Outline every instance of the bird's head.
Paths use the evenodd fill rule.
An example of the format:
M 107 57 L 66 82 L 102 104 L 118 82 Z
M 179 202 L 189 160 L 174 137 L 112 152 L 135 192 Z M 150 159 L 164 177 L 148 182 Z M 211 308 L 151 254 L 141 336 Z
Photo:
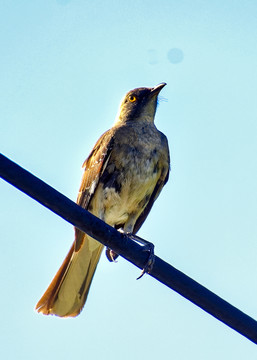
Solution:
M 161 83 L 156 86 L 152 88 L 137 88 L 130 91 L 125 95 L 121 102 L 118 114 L 117 113 L 116 123 L 125 123 L 129 121 L 141 121 L 153 122 L 156 110 L 157 104 L 157 98 L 159 93 L 166 84 L 167 83 Z

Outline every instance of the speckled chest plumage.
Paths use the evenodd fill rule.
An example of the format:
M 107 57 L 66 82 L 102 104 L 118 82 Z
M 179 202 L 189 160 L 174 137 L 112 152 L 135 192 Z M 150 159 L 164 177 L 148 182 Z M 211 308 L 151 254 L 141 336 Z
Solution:
M 167 175 L 169 168 L 169 157 L 167 141 L 165 136 L 157 130 L 154 124 L 145 123 L 132 123 L 112 128 L 113 134 L 113 140 L 112 151 L 107 165 L 103 172 L 91 204 L 91 211 L 101 218 L 109 224 L 116 227 L 120 227 L 125 231 L 132 232 L 135 222 L 146 206 L 155 187 L 160 178 Z

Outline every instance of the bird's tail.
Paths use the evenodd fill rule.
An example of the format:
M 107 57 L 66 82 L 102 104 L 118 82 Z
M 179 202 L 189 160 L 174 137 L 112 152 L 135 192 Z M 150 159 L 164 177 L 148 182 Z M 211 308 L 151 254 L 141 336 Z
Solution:
M 49 286 L 35 307 L 37 311 L 47 315 L 51 314 L 63 317 L 75 317 L 80 313 L 86 301 L 89 290 L 103 247 L 103 245 L 80 231 L 78 232 L 80 246 L 78 250 L 75 249 L 75 241 L 73 244 L 63 263 Z

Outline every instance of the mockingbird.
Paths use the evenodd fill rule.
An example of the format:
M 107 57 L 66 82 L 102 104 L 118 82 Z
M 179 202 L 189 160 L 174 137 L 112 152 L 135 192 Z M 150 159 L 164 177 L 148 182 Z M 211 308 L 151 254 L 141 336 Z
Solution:
M 136 234 L 148 215 L 154 203 L 168 179 L 169 173 L 169 152 L 167 139 L 164 134 L 158 131 L 154 123 L 158 94 L 166 84 L 162 83 L 152 88 L 137 88 L 128 92 L 122 100 L 114 126 L 103 134 L 99 139 L 83 165 L 84 172 L 77 200 L 78 204 L 113 227 L 126 233 Z M 47 315 L 51 314 L 63 317 L 74 317 L 80 313 L 86 301 L 91 283 L 102 251 L 103 245 L 79 230 L 75 228 L 75 240 L 68 254 L 51 283 L 35 307 L 37 311 Z M 114 260 L 118 256 L 111 250 L 107 248 L 107 256 L 110 261 Z

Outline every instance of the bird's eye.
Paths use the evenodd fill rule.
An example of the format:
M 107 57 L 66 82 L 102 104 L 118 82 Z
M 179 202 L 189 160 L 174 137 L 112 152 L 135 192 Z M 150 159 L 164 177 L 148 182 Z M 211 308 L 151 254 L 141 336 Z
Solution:
M 137 100 L 136 96 L 132 95 L 129 96 L 129 101 L 131 102 L 135 102 Z

